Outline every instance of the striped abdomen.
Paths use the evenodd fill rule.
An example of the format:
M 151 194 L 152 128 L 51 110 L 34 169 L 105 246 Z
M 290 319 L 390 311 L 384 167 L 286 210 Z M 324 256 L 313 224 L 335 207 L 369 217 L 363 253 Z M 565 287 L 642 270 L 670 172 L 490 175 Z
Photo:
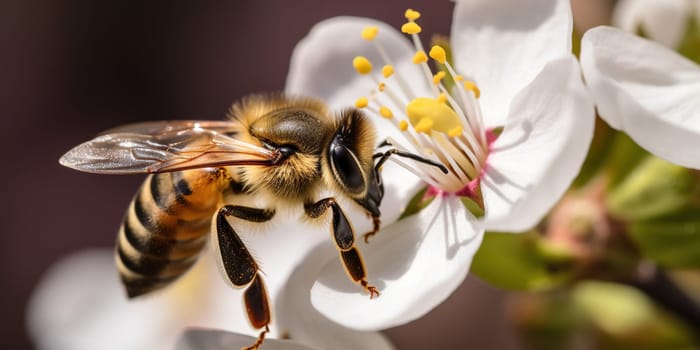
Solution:
M 130 205 L 118 234 L 116 257 L 119 272 L 129 297 L 135 297 L 163 287 L 181 276 L 195 263 L 207 240 L 212 215 L 218 208 L 223 188 L 224 170 L 199 169 L 179 172 L 153 174 L 149 176 L 136 194 Z

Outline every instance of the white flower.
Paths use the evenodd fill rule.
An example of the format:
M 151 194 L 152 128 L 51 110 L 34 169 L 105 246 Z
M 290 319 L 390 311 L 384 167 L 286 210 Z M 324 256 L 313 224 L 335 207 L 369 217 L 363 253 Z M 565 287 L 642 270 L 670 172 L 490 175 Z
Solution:
M 641 146 L 653 154 L 680 165 L 693 168 L 700 168 L 700 66 L 661 45 L 615 28 L 602 26 L 589 30 L 582 39 L 581 60 L 582 70 L 601 117 L 613 128 L 624 131 Z
M 362 246 L 370 280 L 383 294 L 371 301 L 348 281 L 336 259 L 324 267 L 312 289 L 312 303 L 321 313 L 339 323 L 355 329 L 374 330 L 395 326 L 420 317 L 447 298 L 464 279 L 485 230 L 524 231 L 536 224 L 566 190 L 583 162 L 592 134 L 594 120 L 593 107 L 582 81 L 577 61 L 571 54 L 572 17 L 568 0 L 519 0 L 499 1 L 457 1 L 452 24 L 451 43 L 454 65 L 447 73 L 458 82 L 453 91 L 441 83 L 442 73 L 433 74 L 427 64 L 427 55 L 443 63 L 444 55 L 442 48 L 433 48 L 426 54 L 417 34 L 421 29 L 416 22 L 420 14 L 411 10 L 406 12 L 407 24 L 401 28 L 411 35 L 412 43 L 388 25 L 371 19 L 343 17 L 320 22 L 297 47 L 293 55 L 287 86 L 287 92 L 320 97 L 336 108 L 352 106 L 364 107 L 377 123 L 379 130 L 392 146 L 444 165 L 450 170 L 446 175 L 436 166 L 398 156 L 391 159 L 411 172 L 388 166 L 382 171 L 387 194 L 382 207 L 382 222 L 394 222 L 421 180 L 435 200 L 418 214 L 384 227 L 368 246 Z M 483 205 L 485 215 L 478 219 L 466 209 L 461 199 L 467 197 Z
M 60 261 L 50 269 L 34 291 L 28 310 L 28 329 L 38 349 L 47 350 L 118 349 L 143 350 L 172 349 L 177 340 L 178 348 L 185 349 L 193 344 L 213 344 L 219 339 L 225 343 L 234 342 L 250 347 L 260 333 L 249 325 L 241 298 L 242 290 L 231 288 L 223 279 L 212 253 L 207 249 L 193 269 L 171 285 L 159 292 L 128 301 L 119 280 L 114 261 L 114 250 L 108 249 L 79 252 Z M 318 252 L 335 252 L 326 228 L 316 228 L 298 224 L 292 217 L 267 231 L 245 236 L 246 242 L 263 269 L 272 306 L 272 323 L 263 348 L 288 348 L 289 343 L 274 338 L 288 337 L 305 347 L 320 349 L 394 349 L 381 333 L 352 331 L 330 322 L 310 306 L 307 287 L 305 299 L 285 292 L 289 278 L 301 279 L 309 278 L 297 272 L 297 266 L 306 259 L 321 256 L 327 260 L 327 255 Z M 186 328 L 211 329 L 190 331 L 181 336 Z M 227 330 L 235 333 L 218 333 L 213 330 Z M 288 301 L 294 305 L 283 305 Z M 202 339 L 212 337 L 210 341 Z
M 632 33 L 637 33 L 641 30 L 651 39 L 659 42 L 668 47 L 676 47 L 684 36 L 691 16 L 700 19 L 700 0 L 619 0 L 613 10 L 612 24 Z
M 72 350 L 91 349 L 142 349 L 146 350 L 171 349 L 180 333 L 185 327 L 193 325 L 212 328 L 231 329 L 247 326 L 247 322 L 240 310 L 240 301 L 230 296 L 230 289 L 222 280 L 212 259 L 201 259 L 192 270 L 170 287 L 157 294 L 129 301 L 118 278 L 113 249 L 91 249 L 72 254 L 54 264 L 38 284 L 29 302 L 28 315 L 28 329 L 38 349 Z

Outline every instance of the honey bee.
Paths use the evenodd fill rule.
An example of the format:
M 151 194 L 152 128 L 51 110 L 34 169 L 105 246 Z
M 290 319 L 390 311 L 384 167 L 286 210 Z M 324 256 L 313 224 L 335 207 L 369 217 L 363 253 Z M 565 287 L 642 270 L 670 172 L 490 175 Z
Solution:
M 229 221 L 230 217 L 251 222 L 264 222 L 272 219 L 280 207 L 301 207 L 306 215 L 313 220 L 320 220 L 329 214 L 334 242 L 348 276 L 372 297 L 380 295 L 378 289 L 369 283 L 362 256 L 356 246 L 353 228 L 335 197 L 319 198 L 322 191 L 351 199 L 373 219 L 373 229 L 365 235 L 365 239 L 376 233 L 380 224 L 380 206 L 384 191 L 379 171 L 382 164 L 394 154 L 434 165 L 447 172 L 442 165 L 393 148 L 375 153 L 375 132 L 369 119 L 358 109 L 346 109 L 334 115 L 320 100 L 274 94 L 250 96 L 233 105 L 227 121 L 175 121 L 136 123 L 112 129 L 72 149 L 59 160 L 62 165 L 82 171 L 103 174 L 150 174 L 132 200 L 118 233 L 116 253 L 117 267 L 128 296 L 136 297 L 166 286 L 184 274 L 196 261 L 210 237 L 226 279 L 235 287 L 244 288 L 243 299 L 249 323 L 260 332 L 256 342 L 247 349 L 258 349 L 269 329 L 271 313 L 265 285 L 257 263 Z M 244 196 L 260 197 L 267 206 L 261 208 L 237 205 L 237 199 Z

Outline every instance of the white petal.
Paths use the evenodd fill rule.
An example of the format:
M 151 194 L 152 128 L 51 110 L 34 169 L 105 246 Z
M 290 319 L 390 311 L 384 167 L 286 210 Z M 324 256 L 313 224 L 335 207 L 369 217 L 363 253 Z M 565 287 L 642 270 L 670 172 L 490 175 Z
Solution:
M 658 44 L 611 27 L 597 27 L 587 32 L 582 41 L 581 63 L 584 75 L 601 117 L 613 127 L 627 133 L 639 144 L 652 153 L 673 162 L 687 167 L 700 168 L 700 67 L 692 62 Z
M 377 287 L 382 294 L 377 298 L 370 300 L 367 293 L 362 292 L 360 287 L 350 282 L 339 261 L 335 259 L 325 267 L 312 289 L 312 304 L 326 317 L 345 326 L 360 330 L 378 330 L 407 323 L 424 315 L 443 301 L 461 284 L 468 272 L 473 256 L 483 237 L 483 231 L 457 198 L 450 196 L 442 198 L 437 198 L 426 208 L 418 214 L 395 223 L 383 229 L 369 245 L 360 247 L 365 259 L 369 282 Z
M 487 161 L 487 169 L 482 187 L 486 209 L 485 225 L 487 230 L 500 231 L 524 231 L 535 225 L 559 199 L 579 171 L 587 152 L 593 134 L 594 120 L 593 105 L 581 79 L 578 63 L 573 56 L 548 63 L 534 81 L 514 99 L 506 126 L 502 134 L 493 145 L 493 150 Z
M 240 334 L 217 330 L 197 329 L 192 329 L 184 333 L 175 346 L 175 350 L 229 350 L 240 349 L 252 345 L 257 339 L 257 338 Z M 314 349 L 288 340 L 266 339 L 260 349 L 269 350 L 312 350 Z
M 380 32 L 375 39 L 386 51 L 394 66 L 395 74 L 399 74 L 409 83 L 414 93 L 424 95 L 430 92 L 426 79 L 417 65 L 412 64 L 412 58 L 416 50 L 403 35 L 389 25 L 372 19 L 351 17 L 337 17 L 320 22 L 314 26 L 306 38 L 298 43 L 293 53 L 285 91 L 289 93 L 318 97 L 324 100 L 333 108 L 352 107 L 357 98 L 364 96 L 368 97 L 371 90 L 376 90 L 376 85 L 372 79 L 367 76 L 358 74 L 353 68 L 352 61 L 355 56 L 365 56 L 373 63 L 373 72 L 379 80 L 384 80 L 381 74 L 381 68 L 385 64 L 374 45 L 361 37 L 362 30 L 368 26 L 377 26 Z M 389 88 L 399 92 L 399 88 L 392 77 L 386 82 Z M 377 97 L 385 104 L 391 107 L 384 93 L 378 93 Z
M 513 97 L 533 79 L 547 62 L 570 54 L 573 23 L 569 0 L 513 0 L 501 1 L 479 0 L 457 0 L 453 18 L 451 38 L 455 63 L 459 72 L 476 82 L 481 91 L 480 101 L 487 125 L 491 127 L 504 125 Z
M 171 349 L 180 331 L 187 325 L 197 325 L 215 327 L 225 324 L 229 327 L 235 327 L 235 320 L 226 316 L 229 309 L 235 310 L 241 307 L 224 300 L 217 301 L 217 308 L 212 308 L 206 293 L 217 288 L 209 282 L 211 278 L 218 281 L 219 277 L 214 270 L 207 271 L 206 263 L 200 262 L 185 276 L 171 287 L 151 297 L 143 297 L 129 302 L 120 283 L 114 262 L 114 251 L 110 249 L 96 249 L 79 252 L 65 258 L 53 266 L 41 280 L 30 300 L 28 310 L 28 329 L 39 349 L 69 349 L 73 350 L 88 349 Z M 201 312 L 214 312 L 207 315 Z
M 320 349 L 349 350 L 360 349 L 389 350 L 394 348 L 384 335 L 378 332 L 366 332 L 350 329 L 331 321 L 312 306 L 309 293 L 324 265 L 331 261 L 338 261 L 338 255 L 335 247 L 331 244 L 331 240 L 327 239 L 323 244 L 319 244 L 307 257 L 303 263 L 297 266 L 289 279 L 289 283 L 277 298 L 278 312 L 276 316 L 278 323 L 285 326 L 281 331 L 295 340 Z M 356 293 L 360 290 L 358 286 L 354 286 Z M 340 271 L 341 277 L 345 277 L 344 272 Z
M 688 0 L 620 0 L 615 6 L 612 17 L 612 24 L 636 35 L 642 29 L 646 36 L 653 40 L 657 41 L 668 47 L 676 47 L 685 33 L 688 21 L 691 14 L 691 2 Z

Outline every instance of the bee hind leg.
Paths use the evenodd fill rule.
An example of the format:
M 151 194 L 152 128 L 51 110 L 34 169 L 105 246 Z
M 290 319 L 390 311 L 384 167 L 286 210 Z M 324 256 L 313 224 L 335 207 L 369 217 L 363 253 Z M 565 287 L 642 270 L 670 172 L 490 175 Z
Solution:
M 370 299 L 379 296 L 380 294 L 376 287 L 368 283 L 365 266 L 361 255 L 354 243 L 354 236 L 353 229 L 342 210 L 337 203 L 334 198 L 326 198 L 318 201 L 319 202 L 305 204 L 305 211 L 308 216 L 312 218 L 317 218 L 323 215 L 329 207 L 332 212 L 332 227 L 334 240 L 339 253 L 340 258 L 349 277 L 356 283 L 360 284 L 370 295 Z
M 251 350 L 256 349 L 263 343 L 265 336 L 269 331 L 271 316 L 269 300 L 264 282 L 257 264 L 245 245 L 228 221 L 226 217 L 231 216 L 248 221 L 257 222 L 269 221 L 274 215 L 274 211 L 240 206 L 226 205 L 219 210 L 216 219 L 216 226 L 215 241 L 222 265 L 227 277 L 234 286 L 246 288 L 243 295 L 247 316 L 252 326 L 256 329 L 262 329 L 255 343 L 249 347 L 243 348 L 245 350 Z

